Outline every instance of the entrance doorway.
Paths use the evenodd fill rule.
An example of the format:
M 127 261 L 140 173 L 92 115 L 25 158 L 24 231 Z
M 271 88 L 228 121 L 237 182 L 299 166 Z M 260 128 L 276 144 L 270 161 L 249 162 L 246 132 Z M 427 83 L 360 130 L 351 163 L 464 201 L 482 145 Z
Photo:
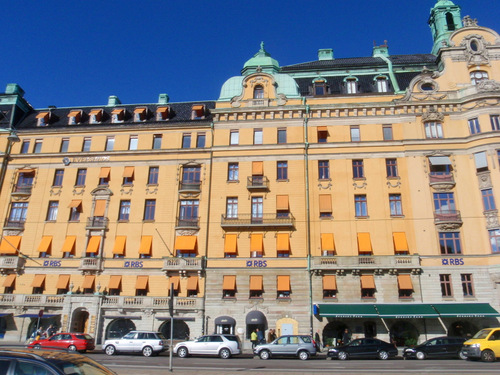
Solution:
M 89 315 L 88 311 L 79 309 L 74 311 L 73 316 L 70 327 L 70 332 L 75 332 L 88 333 L 89 325 Z

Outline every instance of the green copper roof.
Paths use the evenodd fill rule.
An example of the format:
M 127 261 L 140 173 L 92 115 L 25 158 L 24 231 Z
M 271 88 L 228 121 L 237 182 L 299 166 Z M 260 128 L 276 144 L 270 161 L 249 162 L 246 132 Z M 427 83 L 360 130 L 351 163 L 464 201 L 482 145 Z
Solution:
M 261 42 L 260 49 L 254 56 L 245 63 L 243 68 L 241 72 L 243 76 L 244 75 L 248 75 L 253 73 L 257 71 L 257 68 L 261 68 L 263 72 L 271 74 L 279 72 L 280 68 L 278 61 L 272 58 L 270 54 L 264 49 L 264 44 L 265 43 Z

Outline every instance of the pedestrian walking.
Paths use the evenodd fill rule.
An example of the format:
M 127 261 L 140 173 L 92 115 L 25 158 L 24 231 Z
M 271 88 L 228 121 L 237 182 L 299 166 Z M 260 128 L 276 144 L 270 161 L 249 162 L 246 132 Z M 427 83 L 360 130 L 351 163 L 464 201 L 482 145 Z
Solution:
M 322 343 L 321 342 L 320 335 L 320 331 L 319 328 L 315 334 L 315 338 L 314 336 L 316 346 L 316 350 L 319 352 L 321 352 Z
M 342 343 L 343 345 L 347 345 L 351 340 L 351 336 L 349 332 L 348 328 L 346 328 L 342 336 Z
M 258 338 L 256 331 L 255 330 L 253 331 L 252 332 L 250 336 L 250 340 L 252 344 L 252 349 L 254 349 L 256 347 Z
M 256 331 L 257 335 L 257 340 L 258 344 L 262 344 L 265 343 L 264 337 L 264 333 L 259 329 L 257 327 Z

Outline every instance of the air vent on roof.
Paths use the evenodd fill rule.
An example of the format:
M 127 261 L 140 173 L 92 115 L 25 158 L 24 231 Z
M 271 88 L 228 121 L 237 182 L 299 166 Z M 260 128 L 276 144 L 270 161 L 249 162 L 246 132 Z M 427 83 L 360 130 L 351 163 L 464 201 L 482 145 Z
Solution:
M 318 60 L 334 60 L 333 49 L 319 49 L 318 52 Z

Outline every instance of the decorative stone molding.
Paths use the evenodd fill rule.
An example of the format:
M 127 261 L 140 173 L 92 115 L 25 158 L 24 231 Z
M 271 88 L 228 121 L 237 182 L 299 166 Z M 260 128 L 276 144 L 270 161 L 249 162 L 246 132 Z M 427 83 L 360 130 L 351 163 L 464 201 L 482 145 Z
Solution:
M 332 184 L 331 182 L 325 183 L 326 184 L 325 186 L 320 182 L 319 184 L 318 182 L 318 187 L 321 191 L 322 189 L 325 190 L 331 190 Z
M 460 222 L 449 222 L 445 223 L 442 223 L 436 224 L 436 228 L 441 232 L 453 232 L 458 230 L 462 225 L 462 223 Z
M 477 19 L 473 19 L 468 15 L 466 15 L 462 20 L 464 28 L 465 27 L 477 27 Z
M 465 54 L 468 66 L 490 65 L 490 60 L 489 56 L 488 51 L 485 47 L 490 44 L 486 41 L 485 41 L 484 37 L 478 34 L 472 34 L 465 36 L 460 45 L 460 46 L 465 47 L 464 54 Z
M 498 217 L 498 210 L 492 210 L 490 211 L 486 211 L 485 210 L 484 215 L 486 219 L 486 226 L 488 230 L 498 229 L 500 227 L 500 223 Z
M 493 80 L 483 80 L 485 81 L 480 81 L 476 86 L 478 90 L 478 91 L 483 92 L 500 91 L 500 82 Z
M 132 194 L 133 190 L 133 184 L 131 185 L 122 185 L 121 190 L 120 188 L 120 193 L 123 195 L 127 195 Z
M 83 195 L 85 191 L 85 187 L 75 187 L 72 192 L 74 196 L 75 195 Z
M 145 190 L 146 194 L 157 194 L 158 190 L 158 187 L 157 186 L 151 187 L 147 186 Z
M 62 191 L 62 187 L 51 187 L 50 192 L 49 190 L 50 196 L 60 196 Z
M 489 171 L 486 171 L 478 173 L 477 174 L 479 186 L 479 187 L 482 191 L 482 189 L 492 188 L 491 175 Z
M 442 122 L 444 119 L 444 114 L 438 112 L 436 108 L 435 107 L 431 107 L 428 112 L 425 112 L 422 116 L 422 122 L 431 122 L 435 121 L 438 122 Z
M 386 183 L 389 188 L 396 188 L 401 186 L 401 182 L 399 178 L 397 180 L 388 180 L 387 183 Z M 394 181 L 394 183 L 392 182 Z
M 366 181 L 361 182 L 355 181 L 353 182 L 353 186 L 355 190 L 358 189 L 366 189 L 367 185 Z

